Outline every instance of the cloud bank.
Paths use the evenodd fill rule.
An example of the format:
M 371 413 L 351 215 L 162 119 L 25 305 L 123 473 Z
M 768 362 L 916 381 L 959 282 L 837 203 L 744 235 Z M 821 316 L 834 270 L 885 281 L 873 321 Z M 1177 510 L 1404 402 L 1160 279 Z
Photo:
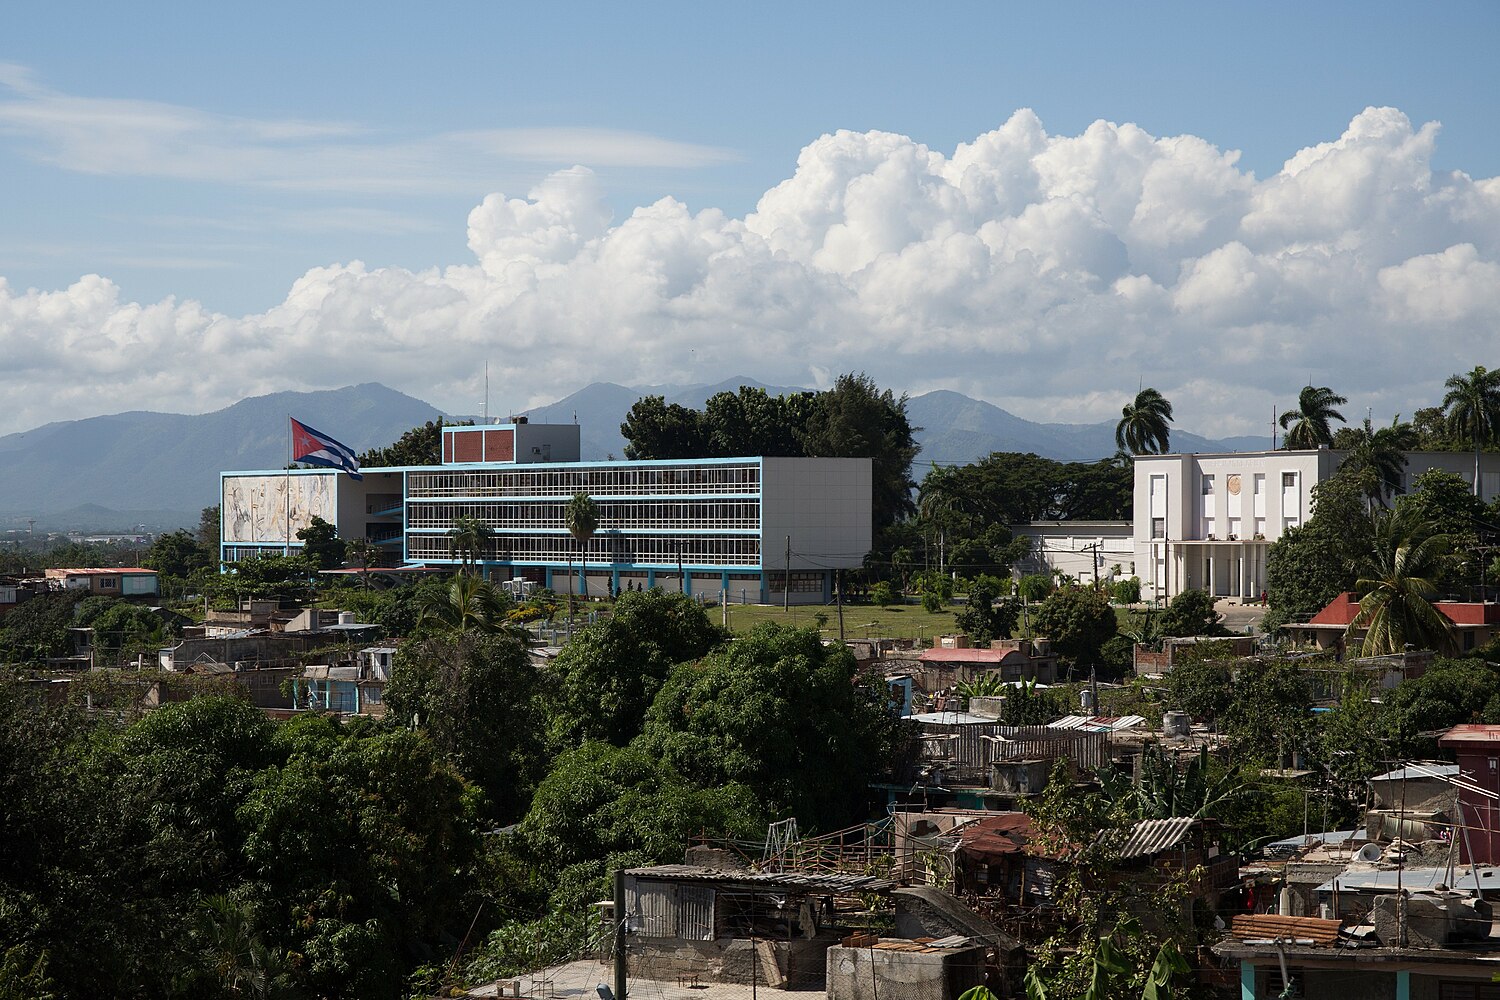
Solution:
M 1193 136 L 1155 137 L 1133 125 L 1097 122 L 1078 136 L 1051 136 L 1029 109 L 948 154 L 885 132 L 827 134 L 801 150 L 795 170 L 741 219 L 666 198 L 615 220 L 592 171 L 578 166 L 553 174 L 522 199 L 493 193 L 468 216 L 469 262 L 422 272 L 341 262 L 307 271 L 273 309 L 248 317 L 213 314 L 192 301 L 126 302 L 110 280 L 93 274 L 60 291 L 0 289 L 0 429 L 16 430 L 48 420 L 135 408 L 209 410 L 257 392 L 378 380 L 459 412 L 477 411 L 486 359 L 497 410 L 544 403 L 597 379 L 633 384 L 716 380 L 738 372 L 781 383 L 814 383 L 842 370 L 863 370 L 896 389 L 956 388 L 1037 420 L 1092 420 L 1109 418 L 1143 381 L 1175 401 L 1180 424 L 1207 433 L 1259 432 L 1309 378 L 1384 414 L 1434 403 L 1447 374 L 1493 364 L 1500 313 L 1500 181 L 1432 170 L 1437 124 L 1415 127 L 1398 109 L 1368 108 L 1338 138 L 1298 152 L 1265 180 L 1236 167 L 1238 155 Z

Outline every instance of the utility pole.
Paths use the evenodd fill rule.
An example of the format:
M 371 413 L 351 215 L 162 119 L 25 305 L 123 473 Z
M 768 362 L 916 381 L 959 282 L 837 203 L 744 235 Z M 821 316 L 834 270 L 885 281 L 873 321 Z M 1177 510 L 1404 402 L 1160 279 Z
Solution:
M 614 876 L 613 908 L 614 928 L 614 992 L 617 1000 L 625 1000 L 627 993 L 627 970 L 626 961 L 627 927 L 625 877 L 624 867 L 616 869 Z
M 843 585 L 842 568 L 836 571 L 836 581 L 835 579 L 840 641 L 841 645 L 845 643 L 845 629 L 842 597 Z
M 790 572 L 791 550 L 791 535 L 786 536 L 783 588 L 783 608 L 784 612 L 789 611 Z

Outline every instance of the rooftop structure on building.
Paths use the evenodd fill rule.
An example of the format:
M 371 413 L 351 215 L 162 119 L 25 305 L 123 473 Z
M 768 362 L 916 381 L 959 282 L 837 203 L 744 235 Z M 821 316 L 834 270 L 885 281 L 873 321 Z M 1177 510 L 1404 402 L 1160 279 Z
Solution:
M 440 465 L 365 469 L 362 481 L 328 469 L 222 472 L 221 556 L 225 562 L 302 547 L 295 533 L 316 516 L 337 526 L 341 538 L 366 538 L 381 549 L 381 567 L 457 567 L 463 561 L 448 536 L 458 518 L 475 518 L 493 532 L 477 563 L 491 579 L 597 596 L 650 587 L 745 602 L 823 603 L 832 599 L 837 570 L 860 566 L 872 543 L 870 459 L 753 457 L 640 461 L 580 462 L 578 425 L 533 424 L 519 418 L 505 424 L 443 427 Z M 580 492 L 591 497 L 599 507 L 599 528 L 583 553 L 563 522 L 566 505 Z

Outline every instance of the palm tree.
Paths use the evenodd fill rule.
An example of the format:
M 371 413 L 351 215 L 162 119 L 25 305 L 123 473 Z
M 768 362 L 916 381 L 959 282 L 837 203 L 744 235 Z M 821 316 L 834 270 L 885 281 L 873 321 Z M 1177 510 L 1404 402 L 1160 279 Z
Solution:
M 1359 611 L 1346 629 L 1346 638 L 1364 632 L 1359 654 L 1366 657 L 1403 652 L 1408 645 L 1447 653 L 1456 649 L 1454 624 L 1436 608 L 1437 584 L 1449 543 L 1448 536 L 1434 533 L 1409 505 L 1400 505 L 1393 511 L 1380 511 L 1375 515 L 1373 548 L 1359 566 L 1355 592 L 1360 596 Z
M 441 590 L 424 590 L 418 597 L 418 624 L 437 627 L 454 633 L 477 632 L 484 634 L 513 634 L 517 629 L 506 618 L 507 602 L 502 592 L 496 590 L 491 583 L 475 575 L 461 574 L 453 578 L 448 587 Z
M 1309 385 L 1300 390 L 1297 407 L 1282 414 L 1279 419 L 1280 426 L 1287 431 L 1283 446 L 1288 450 L 1306 450 L 1315 449 L 1322 445 L 1331 445 L 1333 437 L 1329 421 L 1345 422 L 1345 417 L 1334 408 L 1348 402 L 1347 398 L 1337 395 L 1328 386 L 1316 387 Z
M 493 530 L 484 522 L 476 518 L 460 516 L 454 519 L 453 526 L 448 533 L 450 550 L 459 556 L 465 569 L 471 574 L 476 573 L 479 560 L 487 551 L 494 534 Z
M 1491 371 L 1482 366 L 1477 366 L 1466 376 L 1455 374 L 1444 382 L 1447 392 L 1441 404 L 1451 430 L 1469 437 L 1474 447 L 1475 460 L 1473 490 L 1475 496 L 1480 496 L 1480 456 L 1483 444 L 1492 443 L 1500 429 L 1500 371 Z
M 378 550 L 376 545 L 368 539 L 360 537 L 349 541 L 346 546 L 346 556 L 360 566 L 362 582 L 366 590 L 370 587 L 368 574 L 371 565 L 378 556 Z
M 1386 506 L 1388 498 L 1400 483 L 1402 473 L 1408 463 L 1406 453 L 1417 446 L 1418 434 L 1411 424 L 1402 422 L 1398 413 L 1388 427 L 1374 428 L 1368 416 L 1363 422 L 1363 426 L 1352 431 L 1353 442 L 1343 466 L 1361 474 L 1364 488 L 1372 509 L 1375 505 Z
M 953 467 L 935 466 L 924 478 L 919 488 L 918 505 L 919 516 L 930 525 L 936 527 L 939 534 L 939 572 L 946 575 L 946 530 L 950 523 L 961 514 L 965 498 L 960 479 Z
M 564 512 L 564 521 L 568 531 L 579 544 L 581 570 L 585 595 L 587 594 L 586 553 L 588 543 L 598 529 L 599 523 L 599 506 L 585 493 L 579 492 L 569 503 Z M 571 615 L 572 590 L 570 586 L 570 613 Z
M 1170 424 L 1173 414 L 1172 404 L 1155 388 L 1144 388 L 1139 391 L 1132 404 L 1122 407 L 1122 417 L 1116 428 L 1115 439 L 1118 447 L 1135 455 L 1146 454 L 1165 454 L 1169 446 Z

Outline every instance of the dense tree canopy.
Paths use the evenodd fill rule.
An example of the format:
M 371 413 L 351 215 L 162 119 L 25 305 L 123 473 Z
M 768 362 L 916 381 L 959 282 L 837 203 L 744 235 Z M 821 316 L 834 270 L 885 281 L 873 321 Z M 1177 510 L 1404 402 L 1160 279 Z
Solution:
M 1118 621 L 1113 608 L 1101 592 L 1083 586 L 1065 586 L 1047 597 L 1031 614 L 1031 629 L 1034 635 L 1049 638 L 1060 661 L 1071 671 L 1085 671 L 1099 663 L 1102 645 L 1118 633 Z
M 866 375 L 844 374 L 827 391 L 772 398 L 761 389 L 742 387 L 738 393 L 720 393 L 709 400 L 703 412 L 667 402 L 661 396 L 647 396 L 633 405 L 620 429 L 627 442 L 625 453 L 628 459 L 656 459 L 746 456 L 750 455 L 871 458 L 873 466 L 873 520 L 877 534 L 913 512 L 911 466 L 919 447 L 906 414 L 906 399 L 880 388 Z

